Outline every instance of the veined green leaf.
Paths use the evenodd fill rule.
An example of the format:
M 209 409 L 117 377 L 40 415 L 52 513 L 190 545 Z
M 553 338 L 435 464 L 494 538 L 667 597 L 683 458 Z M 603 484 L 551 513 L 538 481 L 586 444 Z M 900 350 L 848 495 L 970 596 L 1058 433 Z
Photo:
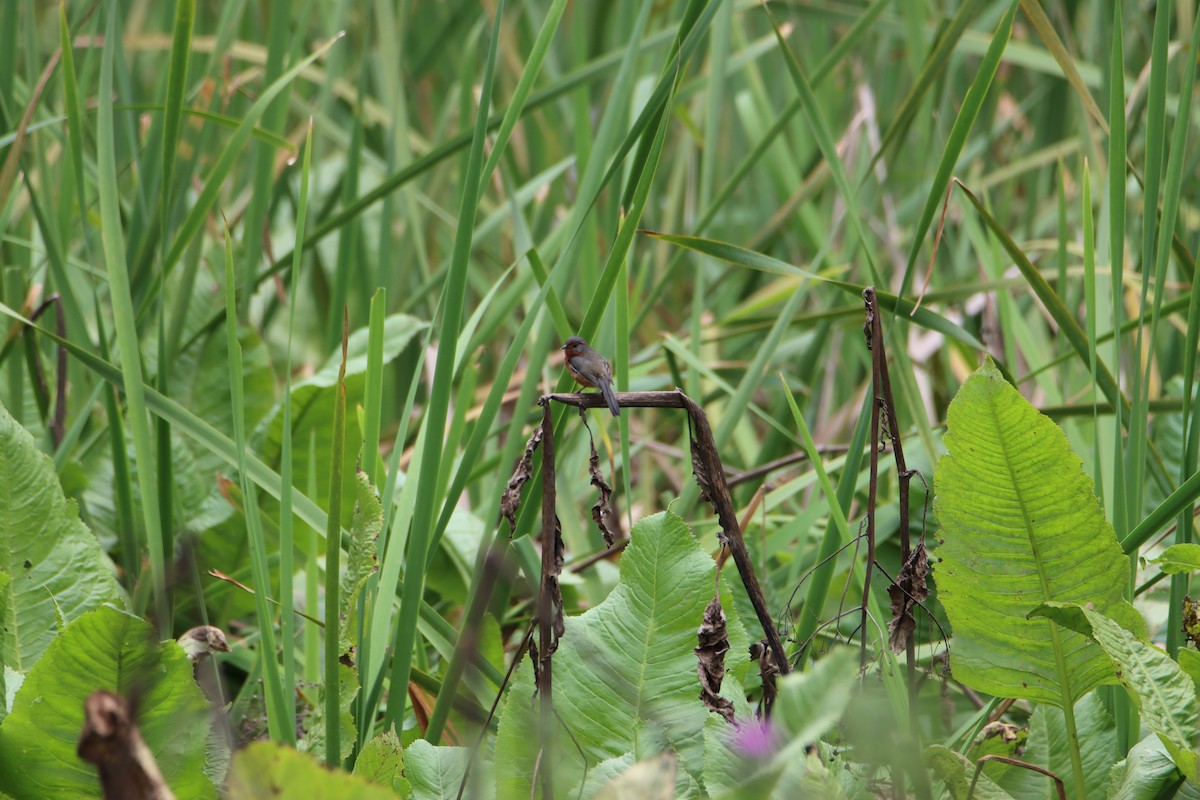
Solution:
M 86 698 L 94 691 L 103 690 L 140 697 L 137 727 L 176 797 L 214 798 L 217 792 L 202 772 L 207 734 L 212 714 L 194 679 L 192 666 L 186 653 L 173 641 L 158 644 L 151 624 L 109 606 L 102 606 L 76 620 L 53 643 L 19 688 L 13 709 L 0 728 L 0 791 L 19 797 L 35 797 L 47 800 L 101 796 L 95 768 L 75 755 Z
M 0 586 L 0 665 L 25 673 L 32 668 L 55 637 L 59 618 L 69 622 L 105 602 L 116 601 L 121 595 L 112 564 L 95 537 L 79 518 L 76 502 L 65 498 L 50 458 L 40 451 L 31 435 L 0 404 L 0 486 L 5 487 L 0 497 L 0 572 L 7 573 L 11 580 Z
M 935 507 L 944 539 L 936 554 L 935 574 L 941 598 L 954 630 L 955 644 L 952 668 L 956 678 L 972 688 L 1001 697 L 1023 697 L 1064 707 L 1100 684 L 1115 682 L 1109 661 L 1100 648 L 1080 634 L 1027 615 L 1045 601 L 1089 603 L 1104 614 L 1128 616 L 1122 590 L 1130 567 L 1077 456 L 1072 453 L 1062 430 L 1035 410 L 988 361 L 967 380 L 950 406 L 945 443 L 950 453 L 939 461 L 935 476 Z
M 1136 701 L 1142 713 L 1142 722 L 1160 737 L 1181 772 L 1194 781 L 1198 779 L 1197 726 L 1200 717 L 1193 680 L 1163 650 L 1138 638 L 1116 621 L 1088 605 L 1077 603 L 1047 603 L 1032 612 L 1035 616 L 1043 616 L 1094 640 L 1111 659 L 1110 668 Z
M 312 757 L 273 742 L 256 742 L 235 754 L 226 789 L 229 800 L 278 800 L 315 797 L 352 797 L 358 800 L 395 800 L 396 795 L 388 788 L 369 783 L 364 778 L 338 771 L 327 770 Z

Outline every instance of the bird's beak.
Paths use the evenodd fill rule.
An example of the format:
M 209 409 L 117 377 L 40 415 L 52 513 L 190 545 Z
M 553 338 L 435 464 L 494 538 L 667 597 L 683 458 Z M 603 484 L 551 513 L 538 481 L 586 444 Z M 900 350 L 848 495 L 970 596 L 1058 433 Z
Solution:
M 560 349 L 564 351 L 567 349 L 568 349 L 569 345 L 563 345 Z

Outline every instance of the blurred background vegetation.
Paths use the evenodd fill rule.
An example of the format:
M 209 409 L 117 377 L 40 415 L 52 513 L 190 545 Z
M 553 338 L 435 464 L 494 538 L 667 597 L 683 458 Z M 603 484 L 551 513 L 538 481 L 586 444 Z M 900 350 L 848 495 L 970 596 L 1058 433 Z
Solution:
M 846 509 L 852 528 L 862 516 L 867 474 L 842 475 L 847 444 L 869 401 L 871 361 L 862 333 L 861 287 L 878 286 L 908 464 L 921 472 L 912 497 L 914 535 L 935 531 L 927 494 L 949 400 L 987 350 L 1031 401 L 1063 423 L 1123 540 L 1194 467 L 1196 426 L 1181 402 L 1195 382 L 1198 147 L 1179 92 L 1197 12 L 1191 1 L 1106 3 L 969 0 L 794 2 L 506 2 L 451 0 L 180 3 L 6 1 L 0 9 L 0 298 L 11 323 L 0 359 L 0 401 L 53 458 L 65 492 L 117 563 L 134 607 L 156 618 L 163 639 L 205 621 L 231 632 L 235 649 L 222 663 L 253 723 L 263 637 L 280 650 L 284 706 L 296 681 L 321 682 L 320 631 L 289 608 L 322 618 L 326 584 L 326 512 L 352 528 L 356 462 L 384 497 L 376 573 L 342 599 L 364 693 L 356 710 L 361 736 L 384 714 L 418 736 L 428 721 L 394 687 L 414 669 L 441 725 L 450 707 L 438 697 L 466 606 L 492 565 L 481 554 L 510 535 L 498 501 L 548 390 L 568 390 L 557 347 L 578 332 L 611 359 L 620 391 L 681 388 L 706 408 L 770 605 L 790 633 L 830 514 L 787 404 L 790 389 L 835 479 L 857 489 Z M 690 478 L 686 419 L 666 410 L 626 410 L 618 422 L 590 417 L 623 526 L 671 505 L 714 553 L 716 525 Z M 604 548 L 590 521 L 586 432 L 571 419 L 559 432 L 558 507 L 566 543 L 568 612 L 599 604 L 616 582 L 615 558 L 571 565 Z M 515 530 L 512 571 L 491 603 L 489 647 L 520 646 L 537 580 L 536 498 Z M 883 482 L 877 510 L 881 565 L 897 572 L 894 471 Z M 337 377 L 344 323 L 351 332 L 344 457 L 335 465 Z M 857 603 L 852 548 L 842 553 L 822 621 Z M 815 653 L 856 630 L 856 617 L 789 646 Z M 75 345 L 63 362 L 55 341 L 16 322 L 56 296 L 37 324 Z M 941 631 L 926 617 L 917 625 L 924 665 L 941 646 Z M 1142 602 L 1153 624 L 1168 630 L 1164 582 Z M 209 573 L 213 569 L 270 594 L 284 611 Z M 226 327 L 228 273 L 233 277 L 236 337 Z M 112 381 L 145 384 L 147 392 L 113 392 Z M 1122 405 L 1100 373 L 1113 374 L 1129 405 Z M 483 708 L 491 685 L 468 692 Z

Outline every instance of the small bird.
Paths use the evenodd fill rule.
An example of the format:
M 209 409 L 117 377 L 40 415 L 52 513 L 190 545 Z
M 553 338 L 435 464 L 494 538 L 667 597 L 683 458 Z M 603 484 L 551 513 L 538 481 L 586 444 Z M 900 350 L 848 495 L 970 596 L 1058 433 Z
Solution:
M 566 366 L 575 381 L 585 387 L 598 388 L 613 416 L 620 416 L 620 408 L 612 389 L 612 372 L 610 364 L 581 337 L 573 336 L 568 339 L 562 348 L 565 354 Z

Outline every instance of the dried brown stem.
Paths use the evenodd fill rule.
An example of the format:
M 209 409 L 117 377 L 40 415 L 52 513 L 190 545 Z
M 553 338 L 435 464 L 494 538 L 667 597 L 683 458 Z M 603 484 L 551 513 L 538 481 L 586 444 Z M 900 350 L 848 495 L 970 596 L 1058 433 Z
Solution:
M 563 603 L 559 582 L 563 564 L 563 545 L 560 527 L 556 512 L 555 451 L 552 414 L 549 401 L 543 398 L 542 476 L 543 501 L 542 514 L 542 565 L 538 612 L 538 654 L 535 660 L 537 691 L 540 697 L 540 759 L 542 766 L 539 775 L 544 797 L 553 797 L 552 760 L 550 751 L 553 740 L 554 713 L 552 694 L 552 657 L 557 645 L 558 638 L 564 632 Z
M 77 746 L 77 754 L 84 760 L 97 766 L 105 800 L 174 800 L 174 796 L 164 779 L 150 750 L 138 731 L 130 703 L 122 696 L 107 691 L 95 691 L 87 699 L 84 706 L 85 719 Z
M 766 642 L 775 662 L 784 673 L 788 670 L 788 660 L 754 570 L 735 512 L 723 466 L 705 412 L 689 397 L 678 389 L 674 391 L 636 392 L 618 392 L 615 399 L 622 408 L 679 408 L 687 411 L 691 420 L 694 439 L 692 443 L 693 469 L 704 496 L 713 506 L 721 526 L 720 541 L 728 547 L 764 632 Z M 580 408 L 600 408 L 605 406 L 605 400 L 597 393 L 554 393 L 544 397 L 543 401 L 554 401 Z

